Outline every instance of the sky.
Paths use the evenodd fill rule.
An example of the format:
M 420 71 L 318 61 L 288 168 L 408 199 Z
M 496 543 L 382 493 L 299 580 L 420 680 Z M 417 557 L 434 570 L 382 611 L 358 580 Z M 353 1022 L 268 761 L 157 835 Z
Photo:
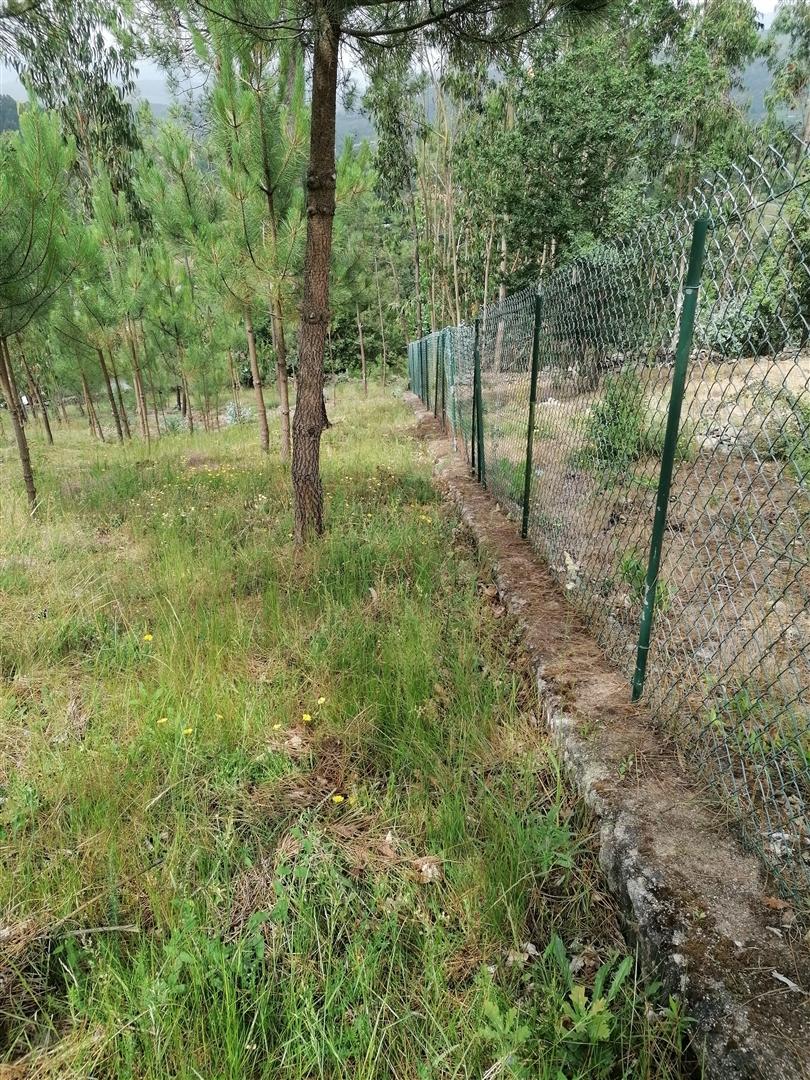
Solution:
M 151 61 L 145 60 L 139 63 L 139 73 L 136 82 L 137 90 L 142 97 L 154 104 L 170 103 L 171 97 L 167 85 L 165 75 L 159 67 Z M 0 63 L 0 94 L 6 93 L 17 99 L 23 98 L 25 93 L 15 73 Z M 761 14 L 765 16 L 766 25 L 770 22 L 779 0 L 758 0 L 757 7 Z

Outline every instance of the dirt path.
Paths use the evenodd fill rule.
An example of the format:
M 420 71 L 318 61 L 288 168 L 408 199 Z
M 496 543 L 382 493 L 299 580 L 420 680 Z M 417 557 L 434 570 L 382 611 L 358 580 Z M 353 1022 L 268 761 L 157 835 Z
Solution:
M 707 1075 L 725 1080 L 764 1076 L 792 1079 L 810 1075 L 810 952 L 788 906 L 775 899 L 755 857 L 743 851 L 701 789 L 683 769 L 674 750 L 656 730 L 645 708 L 629 704 L 629 687 L 608 662 L 546 569 L 487 493 L 471 479 L 463 461 L 415 396 L 407 396 L 418 417 L 417 431 L 434 459 L 437 481 L 459 509 L 494 568 L 502 602 L 518 617 L 536 673 L 540 708 L 583 797 L 601 821 L 601 862 L 626 914 L 628 934 L 637 940 L 646 965 L 686 1000 L 707 1044 Z

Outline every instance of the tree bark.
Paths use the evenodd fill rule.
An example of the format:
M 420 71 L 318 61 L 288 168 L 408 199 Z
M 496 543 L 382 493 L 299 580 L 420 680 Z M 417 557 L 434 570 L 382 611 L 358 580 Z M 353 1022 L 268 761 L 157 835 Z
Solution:
M 276 358 L 276 376 L 279 405 L 281 432 L 280 457 L 286 464 L 290 459 L 290 414 L 286 343 L 284 325 L 284 315 L 278 288 L 272 286 L 271 311 Z M 275 210 L 274 191 L 275 179 L 272 175 L 268 140 L 262 106 L 261 93 L 257 88 L 256 92 L 264 181 L 264 189 L 268 210 L 268 220 L 273 248 L 274 259 L 277 255 L 278 239 L 278 227 Z M 290 67 L 294 70 L 294 62 L 290 58 Z
M 183 386 L 183 398 L 185 407 L 184 412 L 188 425 L 189 434 L 194 435 L 194 423 L 193 414 L 188 381 L 184 369 L 181 368 L 181 375 Z
M 281 426 L 281 437 L 280 454 L 282 462 L 287 463 L 290 459 L 291 447 L 291 436 L 289 390 L 286 344 L 281 304 L 278 296 L 274 294 L 272 310 L 276 337 L 276 358 L 277 388 L 279 396 L 279 407 Z
M 241 419 L 241 406 L 238 382 L 233 363 L 233 359 L 232 350 L 229 348 L 227 352 L 230 377 L 234 397 L 235 415 L 238 423 Z
M 102 349 L 97 347 L 99 362 L 103 377 L 112 414 L 114 421 L 119 442 L 123 442 L 124 437 L 120 418 L 111 382 Z
M 382 303 L 377 255 L 375 251 L 374 264 L 375 262 L 375 277 L 376 283 L 382 346 L 382 379 L 381 377 L 382 388 L 385 389 L 386 381 L 387 355 L 387 348 Z
M 249 309 L 245 307 L 244 319 L 252 379 L 253 380 L 260 434 L 260 444 L 263 452 L 269 453 L 269 431 L 261 377 L 259 369 L 256 351 L 255 336 L 251 313 Z
M 139 421 L 142 436 L 150 443 L 151 435 L 149 428 L 148 416 L 145 398 L 133 328 L 129 318 L 127 324 L 127 335 L 132 359 L 133 377 Z
M 363 328 L 359 308 L 359 304 L 356 304 L 356 317 L 359 335 L 359 343 L 361 362 L 361 373 L 364 391 L 364 396 L 368 397 L 368 391 L 367 372 Z
M 110 348 L 108 354 L 110 361 L 110 365 L 115 382 L 119 409 L 120 420 L 124 430 L 127 439 L 131 439 L 131 430 L 123 398 L 121 386 L 112 351 Z
M 32 516 L 36 511 L 37 505 L 37 496 L 27 439 L 20 413 L 17 406 L 16 386 L 6 339 L 0 337 L 0 385 L 7 403 L 18 449 L 26 492 Z
M 293 424 L 292 478 L 294 502 L 294 529 L 296 543 L 301 544 L 309 537 L 323 533 L 323 491 L 319 467 L 321 433 L 328 422 L 323 398 L 325 341 L 329 319 L 330 269 L 336 181 L 335 160 L 335 130 L 340 28 L 330 15 L 331 10 L 319 2 L 314 47 L 312 83 L 310 151 L 307 179 L 307 231 L 303 278 L 296 407 Z
M 20 349 L 20 356 L 32 394 L 32 398 L 38 402 L 40 409 L 47 442 L 50 446 L 54 444 L 53 436 L 47 408 L 39 384 L 35 378 L 33 372 L 28 363 L 22 347 L 21 341 L 18 336 L 18 345 Z
M 81 370 L 80 375 L 84 394 L 90 429 L 92 434 L 102 442 L 106 441 L 89 388 L 84 371 Z
M 500 250 L 501 255 L 499 269 L 500 278 L 498 300 L 501 306 L 505 300 L 507 293 L 506 284 L 507 262 L 507 240 L 505 231 L 501 231 Z M 496 372 L 500 372 L 502 367 L 505 324 L 502 315 L 498 321 L 496 333 L 494 368 Z

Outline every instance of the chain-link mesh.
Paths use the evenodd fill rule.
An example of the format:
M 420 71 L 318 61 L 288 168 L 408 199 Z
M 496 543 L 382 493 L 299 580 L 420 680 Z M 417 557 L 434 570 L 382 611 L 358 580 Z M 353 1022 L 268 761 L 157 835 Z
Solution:
M 684 283 L 696 219 L 708 218 L 710 226 L 687 374 L 657 589 L 645 694 L 655 713 L 734 812 L 745 838 L 787 890 L 807 901 L 810 883 L 810 571 L 807 533 L 810 487 L 810 171 L 805 146 L 785 155 L 775 151 L 701 183 L 686 201 L 625 237 L 551 273 L 542 285 L 538 306 L 532 289 L 487 307 L 473 324 L 450 328 L 410 347 L 411 384 L 430 408 L 447 413 L 457 442 L 504 508 L 516 517 L 523 513 L 533 337 L 539 311 L 538 361 L 527 532 L 613 659 L 633 672 L 678 337 L 683 330 Z M 436 400 L 436 373 L 446 392 Z

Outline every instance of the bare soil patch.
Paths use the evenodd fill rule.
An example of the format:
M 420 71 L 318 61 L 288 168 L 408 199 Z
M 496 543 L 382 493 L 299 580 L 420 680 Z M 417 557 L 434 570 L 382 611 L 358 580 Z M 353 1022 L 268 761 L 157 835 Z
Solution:
M 606 658 L 592 634 L 588 620 L 576 612 L 553 577 L 484 490 L 469 475 L 467 467 L 414 397 L 410 398 L 418 417 L 416 429 L 435 460 L 438 482 L 459 507 L 487 558 L 493 560 L 500 601 L 517 617 L 537 675 L 539 707 L 586 802 L 601 821 L 601 862 L 627 916 L 627 933 L 636 940 L 647 966 L 685 998 L 706 1042 L 708 1075 L 725 1079 L 752 1076 L 806 1077 L 810 1068 L 810 955 L 807 942 L 789 918 L 786 926 L 771 904 L 774 890 L 755 857 L 745 852 L 723 823 L 708 795 L 682 767 L 676 749 L 656 729 L 645 707 L 630 705 L 628 682 Z

